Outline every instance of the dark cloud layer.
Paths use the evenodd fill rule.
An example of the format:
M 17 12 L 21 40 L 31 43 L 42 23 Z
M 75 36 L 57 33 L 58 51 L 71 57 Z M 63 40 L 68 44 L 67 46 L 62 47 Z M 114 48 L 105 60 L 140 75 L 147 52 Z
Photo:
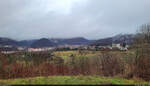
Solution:
M 137 27 L 141 25 L 142 24 L 149 23 L 150 21 L 150 1 L 148 0 L 1 0 L 0 3 L 0 36 L 5 37 L 10 37 L 12 38 L 21 40 L 22 39 L 31 39 L 44 37 L 55 38 L 63 38 L 78 37 L 80 36 L 85 37 L 89 39 L 95 39 L 112 36 L 113 35 L 121 33 L 133 33 L 136 31 Z

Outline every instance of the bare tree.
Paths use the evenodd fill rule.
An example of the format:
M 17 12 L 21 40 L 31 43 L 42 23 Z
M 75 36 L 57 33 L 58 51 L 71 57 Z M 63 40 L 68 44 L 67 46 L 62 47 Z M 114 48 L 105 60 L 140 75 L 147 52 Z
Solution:
M 146 80 L 150 80 L 150 68 L 149 70 L 150 66 L 150 25 L 148 24 L 144 24 L 146 25 L 143 25 L 138 29 L 137 34 L 135 38 L 136 53 L 135 64 L 134 62 L 135 66 L 135 68 L 136 74 L 134 74 L 138 77 L 142 78 Z
M 148 43 L 149 45 L 150 41 L 150 24 L 144 24 L 146 25 L 142 25 L 137 31 L 136 40 L 135 39 L 136 43 L 142 44 L 140 43 L 144 44 L 143 43 L 145 44 Z

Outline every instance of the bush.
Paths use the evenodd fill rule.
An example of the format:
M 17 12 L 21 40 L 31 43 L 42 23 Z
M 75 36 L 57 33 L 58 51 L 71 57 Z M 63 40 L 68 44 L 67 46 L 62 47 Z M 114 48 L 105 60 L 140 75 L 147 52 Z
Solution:
M 101 56 L 101 61 L 102 71 L 104 76 L 113 76 L 121 74 L 123 74 L 124 70 L 124 63 L 121 58 L 116 55 L 106 52 L 103 52 Z

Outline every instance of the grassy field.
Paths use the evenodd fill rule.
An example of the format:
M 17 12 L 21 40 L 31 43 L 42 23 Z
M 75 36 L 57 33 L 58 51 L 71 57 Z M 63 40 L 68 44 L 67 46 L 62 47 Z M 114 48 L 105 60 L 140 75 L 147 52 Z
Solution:
M 57 56 L 63 57 L 61 58 L 65 59 L 71 55 L 78 56 L 88 56 L 89 57 L 96 56 L 102 53 L 102 51 L 82 51 L 83 54 L 79 53 L 79 51 L 57 51 L 53 53 Z M 121 51 L 123 52 L 119 51 L 110 51 L 110 53 L 119 54 L 133 54 L 136 52 L 132 50 L 129 51 Z
M 80 58 L 85 57 L 89 58 L 98 56 L 102 54 L 102 51 L 82 51 L 82 53 L 79 53 L 79 51 L 57 51 L 52 53 L 54 54 L 54 55 L 62 58 L 62 60 L 63 58 L 65 63 L 66 63 L 70 56 L 73 55 L 76 59 Z M 109 53 L 117 55 L 122 58 L 130 60 L 130 57 L 134 57 L 135 53 L 135 50 L 132 50 L 128 51 L 109 51 Z
M 135 85 L 139 84 L 150 85 L 150 82 L 139 81 L 131 80 L 124 79 L 115 77 L 113 78 L 108 77 L 106 78 L 107 77 L 93 76 L 50 76 L 48 77 L 38 77 L 34 78 L 18 79 L 14 79 L 4 80 L 0 80 L 0 84 L 8 85 L 21 84 L 25 85 L 28 84 L 47 84 L 60 85 L 75 84 L 73 85 L 78 84 L 90 84 L 94 85 L 109 84 L 125 85 L 133 84 Z

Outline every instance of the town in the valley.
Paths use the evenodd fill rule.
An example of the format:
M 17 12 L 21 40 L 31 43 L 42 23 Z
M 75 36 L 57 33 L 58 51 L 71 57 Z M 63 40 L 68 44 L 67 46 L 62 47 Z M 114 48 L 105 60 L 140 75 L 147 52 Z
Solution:
M 24 47 L 15 47 L 10 45 L 0 46 L 1 52 L 6 54 L 18 52 L 24 51 L 31 52 L 37 52 L 46 51 L 57 50 L 55 51 L 64 50 L 118 50 L 125 51 L 129 49 L 129 45 L 128 45 L 124 43 L 120 44 L 114 44 L 105 46 L 101 46 L 89 45 L 63 45 L 52 47 L 44 47 L 38 48 Z

